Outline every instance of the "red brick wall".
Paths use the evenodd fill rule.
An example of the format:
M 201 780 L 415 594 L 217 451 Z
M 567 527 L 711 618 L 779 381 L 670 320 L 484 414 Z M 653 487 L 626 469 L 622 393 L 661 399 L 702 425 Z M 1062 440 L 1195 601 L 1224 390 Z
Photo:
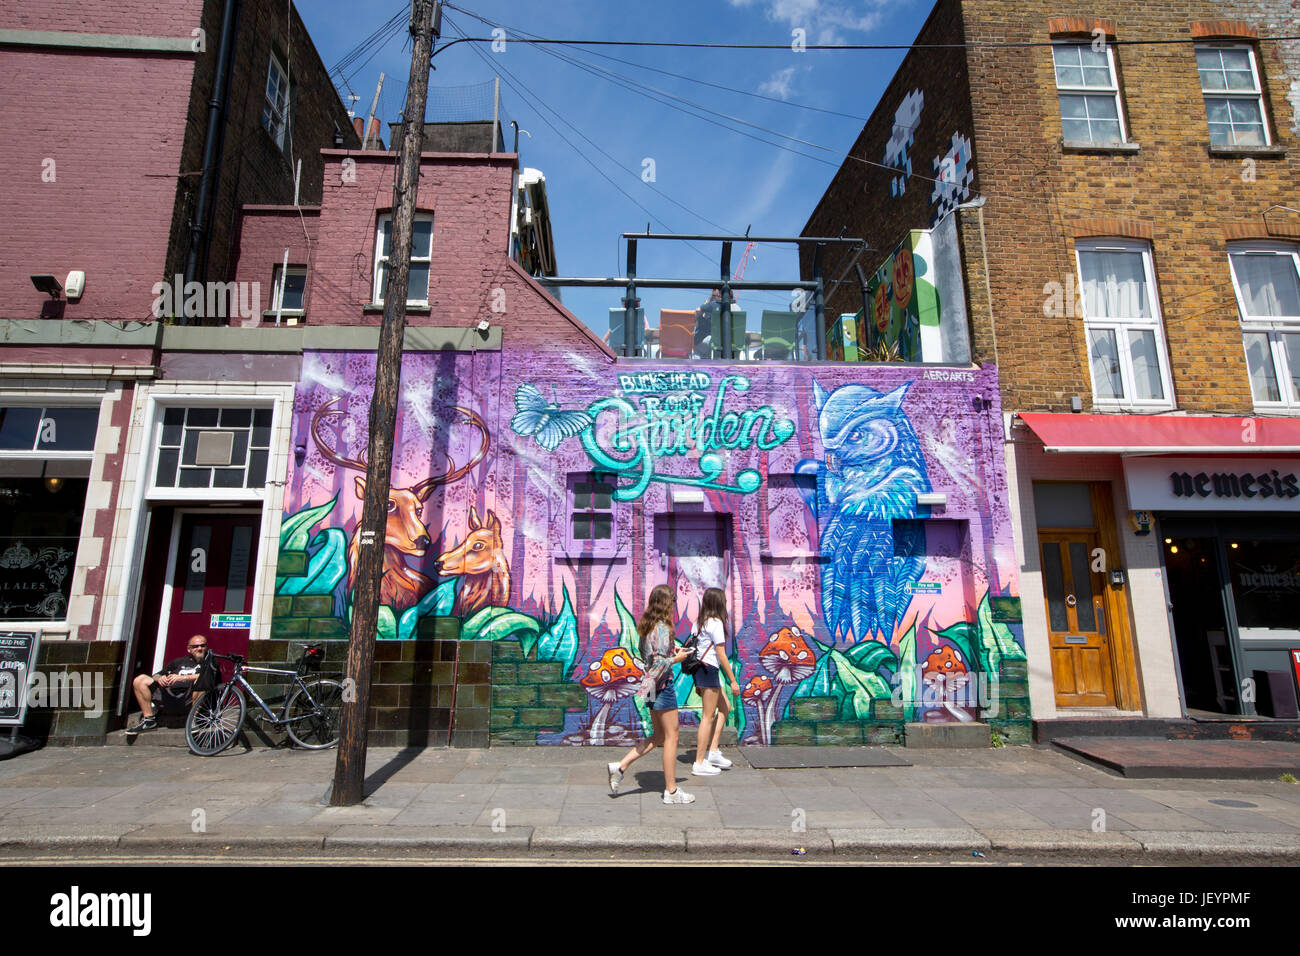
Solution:
M 165 4 L 152 0 L 95 0 L 89 4 L 83 0 L 6 0 L 0 7 L 0 29 L 11 29 L 167 37 L 189 36 L 204 0 L 166 0 Z M 17 105 L 9 101 L 10 109 Z

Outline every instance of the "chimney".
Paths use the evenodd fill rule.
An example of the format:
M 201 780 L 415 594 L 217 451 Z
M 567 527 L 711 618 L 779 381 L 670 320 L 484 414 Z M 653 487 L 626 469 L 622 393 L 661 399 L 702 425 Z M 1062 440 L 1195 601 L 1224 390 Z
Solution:
M 363 129 L 364 123 L 364 119 L 359 116 L 354 116 L 352 120 L 355 132 L 359 139 L 363 139 L 364 137 Z
M 372 146 L 373 149 L 384 150 L 384 145 L 381 136 L 381 125 L 380 121 L 377 117 L 372 119 L 370 130 Z

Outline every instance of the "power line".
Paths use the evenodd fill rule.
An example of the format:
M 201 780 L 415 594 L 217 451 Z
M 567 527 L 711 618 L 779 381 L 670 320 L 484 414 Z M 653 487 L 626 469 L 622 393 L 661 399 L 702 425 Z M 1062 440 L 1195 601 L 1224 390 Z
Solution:
M 605 54 L 592 51 L 592 56 L 692 83 L 758 99 L 788 107 L 802 109 L 861 122 L 868 122 L 868 117 L 822 108 L 769 96 L 752 91 L 739 89 L 690 76 Z M 537 36 L 464 9 L 449 3 L 444 3 L 445 8 L 458 10 L 490 26 L 497 27 L 522 35 Z

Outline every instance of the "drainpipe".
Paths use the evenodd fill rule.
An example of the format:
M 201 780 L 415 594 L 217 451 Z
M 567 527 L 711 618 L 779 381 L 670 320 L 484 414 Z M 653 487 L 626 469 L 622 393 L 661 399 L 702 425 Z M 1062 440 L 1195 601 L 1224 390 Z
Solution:
M 211 95 L 208 102 L 208 119 L 199 192 L 191 227 L 190 245 L 185 271 L 185 282 L 197 280 L 200 251 L 204 244 L 208 227 L 209 206 L 219 167 L 217 148 L 230 68 L 230 58 L 238 0 L 225 0 L 216 71 Z M 183 314 L 180 321 L 186 324 Z

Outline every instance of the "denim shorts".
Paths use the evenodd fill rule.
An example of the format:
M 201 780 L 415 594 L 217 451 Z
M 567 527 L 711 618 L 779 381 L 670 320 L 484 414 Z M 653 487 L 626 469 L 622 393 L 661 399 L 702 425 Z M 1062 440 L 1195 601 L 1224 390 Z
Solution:
M 696 689 L 717 689 L 721 687 L 719 667 L 703 664 L 694 672 L 693 677 Z
M 675 710 L 679 708 L 674 680 L 669 679 L 664 684 L 656 697 L 650 704 L 650 709 L 654 711 L 666 711 Z

